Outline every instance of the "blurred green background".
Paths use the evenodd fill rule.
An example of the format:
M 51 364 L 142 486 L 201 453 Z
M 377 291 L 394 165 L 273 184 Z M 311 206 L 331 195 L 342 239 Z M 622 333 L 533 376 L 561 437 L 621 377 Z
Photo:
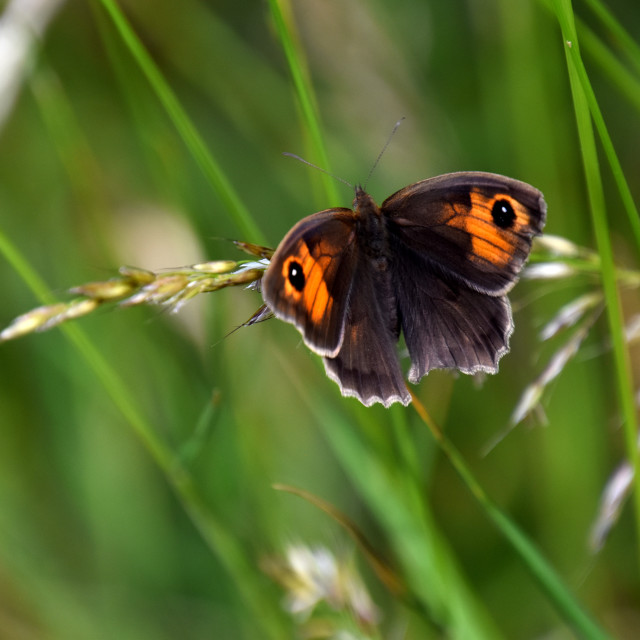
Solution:
M 147 426 L 184 462 L 224 544 L 207 544 L 189 516 L 194 504 L 175 494 L 118 403 L 74 342 L 61 329 L 0 345 L 0 638 L 293 638 L 299 630 L 281 606 L 283 590 L 260 570 L 261 557 L 280 553 L 289 541 L 326 545 L 337 553 L 354 546 L 341 526 L 309 503 L 271 488 L 278 481 L 310 491 L 345 512 L 405 579 L 411 563 L 432 567 L 418 607 L 404 604 L 383 587 L 357 550 L 358 563 L 383 619 L 371 637 L 574 637 L 565 622 L 446 459 L 413 408 L 364 408 L 342 397 L 292 327 L 273 320 L 226 335 L 262 304 L 258 293 L 231 288 L 196 300 L 178 315 L 147 308 L 101 311 L 76 323 L 116 374 Z M 246 237 L 193 157 L 99 2 L 66 2 L 51 20 L 30 63 L 16 103 L 0 131 L 0 229 L 57 299 L 72 285 L 109 278 L 123 264 L 155 269 L 241 256 L 226 238 L 276 245 L 293 223 L 316 210 L 350 204 L 354 193 L 338 183 L 338 201 L 326 201 L 322 175 L 280 154 L 286 150 L 316 161 L 268 5 L 263 2 L 128 0 L 119 5 L 246 207 L 262 237 Z M 378 202 L 408 183 L 452 170 L 486 170 L 525 180 L 544 191 L 549 207 L 547 231 L 594 247 L 561 32 L 547 4 L 525 0 L 350 2 L 294 1 L 286 10 L 312 79 L 331 171 L 351 182 L 363 182 L 396 120 L 406 117 L 367 186 Z M 562 343 L 540 344 L 536 332 L 564 304 L 592 286 L 584 278 L 557 283 L 522 282 L 511 295 L 516 325 L 511 352 L 501 363 L 500 374 L 479 385 L 472 379 L 435 371 L 414 390 L 462 454 L 488 494 L 529 536 L 598 623 L 617 637 L 636 638 L 640 622 L 637 538 L 630 503 L 600 554 L 592 556 L 586 544 L 605 483 L 626 453 L 604 321 L 544 396 L 544 415 L 517 428 L 485 458 L 481 448 L 504 428 L 522 392 Z M 586 3 L 576 4 L 585 60 L 623 167 L 637 200 L 639 163 L 638 69 L 624 65 L 636 85 L 613 71 L 618 44 Z M 19 273 L 2 259 L 2 325 L 41 303 Z M 638 257 L 608 171 L 604 170 L 612 236 L 619 264 L 636 269 Z M 633 35 L 640 33 L 637 2 L 610 1 L 611 14 Z M 420 529 L 425 554 L 414 558 L 404 545 Z M 400 526 L 406 514 L 417 519 L 410 531 Z M 629 296 L 626 312 L 638 312 L 638 300 Z M 459 607 L 469 624 L 454 622 Z

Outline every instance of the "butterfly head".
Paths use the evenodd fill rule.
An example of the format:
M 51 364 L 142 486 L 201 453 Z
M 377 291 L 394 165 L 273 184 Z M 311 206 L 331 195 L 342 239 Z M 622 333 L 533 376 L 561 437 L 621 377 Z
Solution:
M 362 217 L 366 217 L 369 214 L 375 214 L 381 217 L 381 213 L 380 209 L 373 199 L 365 190 L 361 185 L 356 185 L 355 190 L 355 195 L 353 203 L 353 210 Z

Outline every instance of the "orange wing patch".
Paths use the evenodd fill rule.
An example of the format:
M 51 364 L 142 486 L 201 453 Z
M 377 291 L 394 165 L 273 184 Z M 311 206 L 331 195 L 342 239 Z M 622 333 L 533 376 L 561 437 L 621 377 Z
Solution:
M 330 312 L 333 305 L 333 299 L 327 288 L 323 275 L 328 268 L 331 258 L 327 256 L 320 256 L 316 258 L 310 254 L 306 243 L 300 242 L 297 255 L 290 256 L 283 262 L 281 274 L 285 284 L 285 297 L 290 299 L 303 306 L 308 317 L 315 324 L 321 323 L 324 316 Z M 304 280 L 301 288 L 296 288 L 292 282 L 290 276 L 292 266 L 301 268 Z
M 488 262 L 497 267 L 504 267 L 512 261 L 520 241 L 519 235 L 530 226 L 529 213 L 526 207 L 510 196 L 505 194 L 499 194 L 489 197 L 475 189 L 470 191 L 471 208 L 454 216 L 447 224 L 463 230 L 471 236 L 472 253 L 469 258 Z M 497 224 L 494 211 L 496 204 L 505 206 L 507 210 L 511 209 L 513 213 L 513 218 L 507 226 Z

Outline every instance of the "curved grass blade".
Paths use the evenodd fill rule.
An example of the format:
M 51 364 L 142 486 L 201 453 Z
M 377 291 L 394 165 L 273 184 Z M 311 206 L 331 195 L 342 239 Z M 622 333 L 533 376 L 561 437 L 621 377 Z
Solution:
M 290 10 L 285 14 L 281 5 L 285 0 L 269 0 L 269 5 L 277 34 L 286 57 L 300 106 L 304 123 L 309 132 L 314 155 L 319 165 L 326 171 L 330 171 L 329 161 L 324 144 L 315 96 L 304 61 L 304 56 L 300 47 L 296 45 L 296 40 L 293 33 L 293 24 Z M 335 183 L 326 173 L 320 173 L 328 203 L 338 203 L 338 198 Z
M 117 31 L 149 82 L 161 103 L 166 110 L 188 148 L 242 234 L 246 237 L 260 243 L 264 243 L 264 237 L 235 190 L 219 165 L 209 151 L 201 137 L 171 89 L 114 0 L 100 0 L 105 10 L 112 20 Z
M 326 513 L 342 527 L 357 544 L 381 582 L 395 595 L 406 595 L 406 587 L 398 575 L 367 539 L 363 532 L 343 513 L 331 504 L 304 490 L 284 484 L 274 484 L 273 489 L 293 494 L 309 502 Z
M 518 553 L 525 564 L 558 612 L 580 637 L 596 640 L 603 640 L 609 637 L 585 611 L 575 599 L 548 562 L 525 535 L 498 507 L 485 492 L 467 466 L 459 452 L 445 436 L 429 415 L 417 397 L 412 394 L 413 405 L 423 421 L 427 425 L 448 458 L 469 489 L 484 509 L 486 513 Z
M 278 640 L 286 635 L 280 619 L 274 612 L 274 608 L 256 578 L 255 568 L 235 539 L 216 518 L 202 498 L 191 476 L 179 463 L 175 455 L 164 442 L 156 436 L 151 426 L 142 415 L 130 391 L 111 367 L 100 352 L 77 326 L 68 323 L 61 327 L 66 336 L 85 360 L 130 427 L 161 471 L 212 553 L 220 560 L 238 589 L 242 599 L 254 614 L 252 618 L 267 637 Z M 0 252 L 41 302 L 48 303 L 52 299 L 41 279 L 10 241 L 0 232 Z
M 606 212 L 604 195 L 593 128 L 594 123 L 598 131 L 625 205 L 631 197 L 618 162 L 601 113 L 599 109 L 581 57 L 570 0 L 554 0 L 554 6 L 565 44 L 565 51 L 570 82 L 588 192 L 591 217 L 601 262 L 601 274 L 607 315 L 613 350 L 618 392 L 622 409 L 627 456 L 634 471 L 638 470 L 638 452 L 636 441 L 638 429 L 633 385 L 629 355 L 626 344 L 620 299 L 616 281 L 616 273 Z M 634 495 L 635 505 L 636 541 L 640 552 L 640 482 L 636 474 Z M 633 211 L 626 209 L 640 248 L 640 219 L 634 205 Z

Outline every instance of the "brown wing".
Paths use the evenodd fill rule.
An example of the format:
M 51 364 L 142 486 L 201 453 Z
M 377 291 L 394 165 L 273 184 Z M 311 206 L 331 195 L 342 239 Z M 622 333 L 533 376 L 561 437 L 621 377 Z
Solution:
M 499 359 L 508 351 L 513 325 L 509 302 L 505 296 L 492 296 L 472 289 L 459 279 L 443 275 L 435 276 L 432 270 L 411 249 L 397 247 L 394 264 L 393 277 L 402 330 L 411 360 L 411 365 L 408 375 L 409 381 L 416 383 L 433 368 L 457 369 L 466 374 L 481 372 L 497 373 Z
M 305 218 L 293 227 L 279 245 L 262 280 L 262 291 L 264 300 L 278 318 L 294 324 L 302 335 L 307 346 L 322 356 L 335 356 L 342 346 L 348 299 L 353 283 L 356 261 L 355 226 L 355 213 L 349 209 L 340 208 L 319 212 Z
M 356 234 L 356 213 L 348 209 L 334 209 L 312 215 L 298 223 L 283 240 L 274 255 L 263 279 L 262 287 L 263 297 L 276 316 L 295 325 L 310 348 L 324 357 L 326 373 L 339 385 L 343 395 L 356 397 L 367 406 L 379 401 L 386 406 L 398 401 L 408 404 L 410 399 L 397 356 L 396 345 L 399 333 L 399 322 L 390 273 L 380 273 L 371 263 L 367 251 L 358 246 Z
M 444 175 L 412 184 L 389 197 L 381 207 L 388 223 L 389 232 L 412 250 L 436 275 L 441 274 L 461 280 L 473 289 L 491 295 L 503 295 L 512 287 L 529 254 L 533 237 L 541 233 L 546 217 L 546 205 L 540 191 L 525 183 L 499 175 L 479 172 L 461 172 Z
M 397 313 L 396 296 L 389 273 L 376 271 L 365 258 L 361 257 L 354 275 L 354 287 L 350 296 L 344 335 L 341 347 L 336 357 L 324 357 L 325 368 L 329 377 L 339 384 L 342 395 L 356 397 L 366 406 L 379 402 L 388 407 L 395 402 L 401 402 L 406 406 L 411 400 L 399 362 L 396 348 L 400 327 Z

